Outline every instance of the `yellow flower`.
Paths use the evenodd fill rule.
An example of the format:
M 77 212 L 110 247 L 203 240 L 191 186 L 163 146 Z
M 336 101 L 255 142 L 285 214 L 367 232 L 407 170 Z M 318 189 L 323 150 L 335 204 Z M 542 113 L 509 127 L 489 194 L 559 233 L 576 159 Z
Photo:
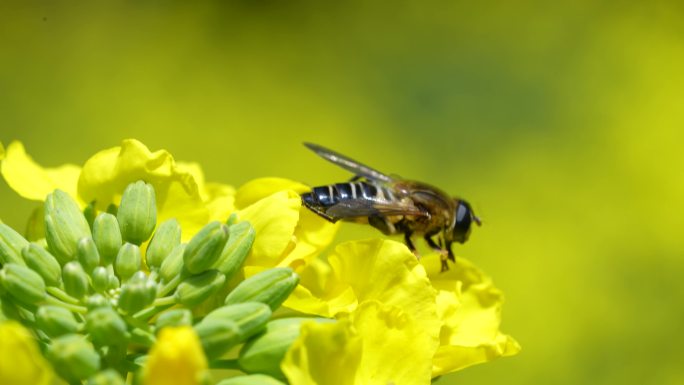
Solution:
M 304 332 L 284 361 L 283 369 L 292 383 L 313 384 L 428 384 L 431 378 L 432 360 L 438 346 L 441 323 L 437 314 L 436 293 L 428 280 L 424 269 L 416 260 L 415 256 L 403 245 L 394 241 L 376 239 L 339 244 L 326 262 L 314 261 L 302 270 L 300 286 L 284 305 L 296 310 L 331 317 L 337 317 L 344 320 L 334 325 L 307 326 L 312 336 Z M 361 360 L 344 376 L 331 375 L 325 365 L 329 362 L 341 359 L 352 363 L 356 362 L 354 356 Z
M 34 339 L 26 329 L 18 323 L 14 321 L 5 321 L 0 324 L 0 384 L 27 385 L 47 385 L 51 383 L 54 376 L 53 371 L 41 354 Z
M 391 241 L 375 241 L 351 242 L 339 245 L 327 261 L 313 261 L 302 270 L 300 285 L 283 305 L 299 311 L 333 318 L 349 311 L 353 315 L 365 302 L 376 301 L 385 306 L 394 306 L 420 323 L 426 335 L 435 338 L 436 344 L 427 362 L 431 362 L 431 376 L 435 377 L 499 357 L 514 355 L 521 349 L 515 340 L 499 331 L 503 295 L 482 272 L 464 258 L 458 258 L 458 263 L 448 272 L 440 273 L 439 255 L 433 254 L 423 257 L 420 264 L 403 244 Z M 414 346 L 415 341 L 405 346 Z
M 155 344 L 151 349 L 144 368 L 144 385 L 165 385 L 169 384 L 182 385 L 196 385 L 204 383 L 207 375 L 208 364 L 199 339 L 192 327 L 185 326 L 181 327 L 169 327 L 162 329 Z
M 511 337 L 500 332 L 499 327 L 501 320 L 501 309 L 503 302 L 503 295 L 493 284 L 490 278 L 464 258 L 457 258 L 457 262 L 448 272 L 440 272 L 440 260 L 437 253 L 422 257 L 421 262 L 427 271 L 433 286 L 438 290 L 437 301 L 438 312 L 443 324 L 440 335 L 440 345 L 433 360 L 433 377 L 459 370 L 472 365 L 489 361 L 495 358 L 514 355 L 520 351 L 520 345 Z
M 141 179 L 153 185 L 157 194 L 158 222 L 171 218 L 178 219 L 183 229 L 183 239 L 187 240 L 205 224 L 213 220 L 225 220 L 234 209 L 234 189 L 230 186 L 205 182 L 201 170 L 196 164 L 176 162 L 168 151 L 162 150 L 152 152 L 140 142 L 132 139 L 126 139 L 120 146 L 100 151 L 86 161 L 83 167 L 68 164 L 55 168 L 44 168 L 36 163 L 26 153 L 20 141 L 9 144 L 0 171 L 10 187 L 23 197 L 33 200 L 43 201 L 47 194 L 58 188 L 70 194 L 83 206 L 94 201 L 97 208 L 103 210 L 110 204 L 118 204 L 122 193 L 127 185 Z
M 301 385 L 327 384 L 346 385 L 429 384 L 431 377 L 431 358 L 434 353 L 434 346 L 423 338 L 425 326 L 397 307 L 383 304 L 377 301 L 372 300 L 363 302 L 347 319 L 343 319 L 336 323 L 309 323 L 302 326 L 300 337 L 289 350 L 281 366 L 291 383 Z

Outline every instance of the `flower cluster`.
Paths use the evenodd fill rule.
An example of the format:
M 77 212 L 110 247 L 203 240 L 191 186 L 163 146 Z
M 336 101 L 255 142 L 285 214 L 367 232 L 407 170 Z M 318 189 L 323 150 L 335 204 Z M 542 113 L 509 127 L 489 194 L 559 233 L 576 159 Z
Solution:
M 71 383 L 114 384 L 130 380 L 145 384 L 204 384 L 223 377 L 219 384 L 427 384 L 435 377 L 501 356 L 515 355 L 520 349 L 515 340 L 499 331 L 502 296 L 488 277 L 463 258 L 447 273 L 440 273 L 439 257 L 431 254 L 418 261 L 402 243 L 379 239 L 341 243 L 325 258 L 320 254 L 332 241 L 337 228 L 304 208 L 298 195 L 308 187 L 279 177 L 258 179 L 237 188 L 205 181 L 198 165 L 176 162 L 167 151 L 150 152 L 142 143 L 127 139 L 121 146 L 95 153 L 83 166 L 68 165 L 51 169 L 38 166 L 17 142 L 0 149 L 0 171 L 10 187 L 29 200 L 45 201 L 31 217 L 24 236 L 0 222 L 0 319 L 0 383 L 48 384 L 55 375 Z

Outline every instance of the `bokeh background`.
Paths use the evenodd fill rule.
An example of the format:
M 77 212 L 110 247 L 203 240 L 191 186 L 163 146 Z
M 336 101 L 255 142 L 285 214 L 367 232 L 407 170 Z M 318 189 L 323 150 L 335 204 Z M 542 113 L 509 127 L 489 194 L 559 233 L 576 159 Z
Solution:
M 237 185 L 258 176 L 282 176 L 317 185 L 344 180 L 350 175 L 315 157 L 300 144 L 304 140 L 324 144 L 385 171 L 433 183 L 469 199 L 486 222 L 457 253 L 472 260 L 490 274 L 507 297 L 502 328 L 522 342 L 522 354 L 443 377 L 441 384 L 683 384 L 684 376 L 684 7 L 677 1 L 468 2 L 464 1 L 379 2 L 257 1 L 143 1 L 40 2 L 0 1 L 0 141 L 22 140 L 35 159 L 46 166 L 84 162 L 91 154 L 133 136 L 154 149 L 169 149 L 177 159 L 198 161 L 209 179 Z M 22 229 L 34 203 L 23 201 L 0 182 L 0 219 Z M 377 235 L 360 226 L 346 225 L 338 239 Z

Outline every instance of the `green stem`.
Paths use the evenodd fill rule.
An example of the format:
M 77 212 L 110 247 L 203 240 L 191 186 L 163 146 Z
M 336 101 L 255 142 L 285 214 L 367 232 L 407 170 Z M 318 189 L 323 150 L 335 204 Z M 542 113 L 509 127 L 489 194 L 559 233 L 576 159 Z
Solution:
M 176 304 L 176 298 L 173 296 L 168 296 L 166 297 L 158 298 L 153 302 L 153 306 L 156 307 L 168 306 L 171 305 Z
M 73 305 L 75 304 L 66 303 L 62 301 L 61 300 L 51 296 L 47 296 L 46 301 L 47 303 L 65 308 L 71 311 L 76 313 L 83 314 L 87 313 L 87 308 L 83 306 Z
M 72 297 L 68 294 L 59 288 L 55 287 L 47 287 L 46 290 L 49 294 L 58 299 L 66 303 L 72 304 L 75 305 L 79 305 L 80 303 L 78 300 Z
M 144 309 L 133 315 L 134 318 L 141 321 L 146 321 L 148 320 L 160 312 L 165 310 L 169 308 L 173 304 L 168 304 L 170 305 L 158 306 L 154 306 Z
M 160 291 L 159 290 L 158 296 L 162 297 L 165 296 L 176 288 L 179 283 L 180 283 L 182 274 L 178 274 L 170 281 L 165 285 L 164 285 Z
M 237 359 L 226 359 L 222 360 L 218 360 L 212 361 L 210 363 L 210 368 L 215 369 L 225 369 L 242 370 L 239 364 Z

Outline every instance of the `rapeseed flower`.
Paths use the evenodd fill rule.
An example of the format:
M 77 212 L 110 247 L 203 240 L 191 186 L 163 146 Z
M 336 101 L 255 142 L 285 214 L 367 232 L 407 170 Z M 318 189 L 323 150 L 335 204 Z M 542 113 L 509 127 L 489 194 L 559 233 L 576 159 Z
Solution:
M 439 275 L 435 256 L 428 256 L 419 262 L 402 243 L 379 239 L 341 243 L 327 258 L 320 258 L 321 251 L 332 243 L 337 228 L 302 206 L 299 194 L 310 189 L 305 185 L 282 178 L 258 178 L 236 189 L 228 185 L 205 182 L 199 165 L 176 161 L 166 150 L 152 151 L 132 138 L 119 146 L 95 153 L 83 166 L 69 165 L 45 169 L 33 161 L 18 141 L 0 149 L 0 171 L 10 187 L 27 199 L 47 202 L 31 218 L 26 239 L 0 223 L 0 279 L 4 317 L 25 322 L 45 347 L 49 360 L 59 367 L 58 374 L 69 381 L 122 383 L 127 376 L 140 376 L 146 385 L 161 383 L 210 384 L 212 369 L 237 369 L 248 375 L 222 380 L 221 384 L 366 384 L 428 384 L 432 378 L 498 357 L 518 353 L 519 344 L 499 331 L 502 296 L 487 277 L 463 258 L 450 272 Z M 297 313 L 303 317 L 269 320 L 281 304 L 290 309 L 279 316 Z M 408 349 L 410 353 L 397 356 L 395 352 Z

